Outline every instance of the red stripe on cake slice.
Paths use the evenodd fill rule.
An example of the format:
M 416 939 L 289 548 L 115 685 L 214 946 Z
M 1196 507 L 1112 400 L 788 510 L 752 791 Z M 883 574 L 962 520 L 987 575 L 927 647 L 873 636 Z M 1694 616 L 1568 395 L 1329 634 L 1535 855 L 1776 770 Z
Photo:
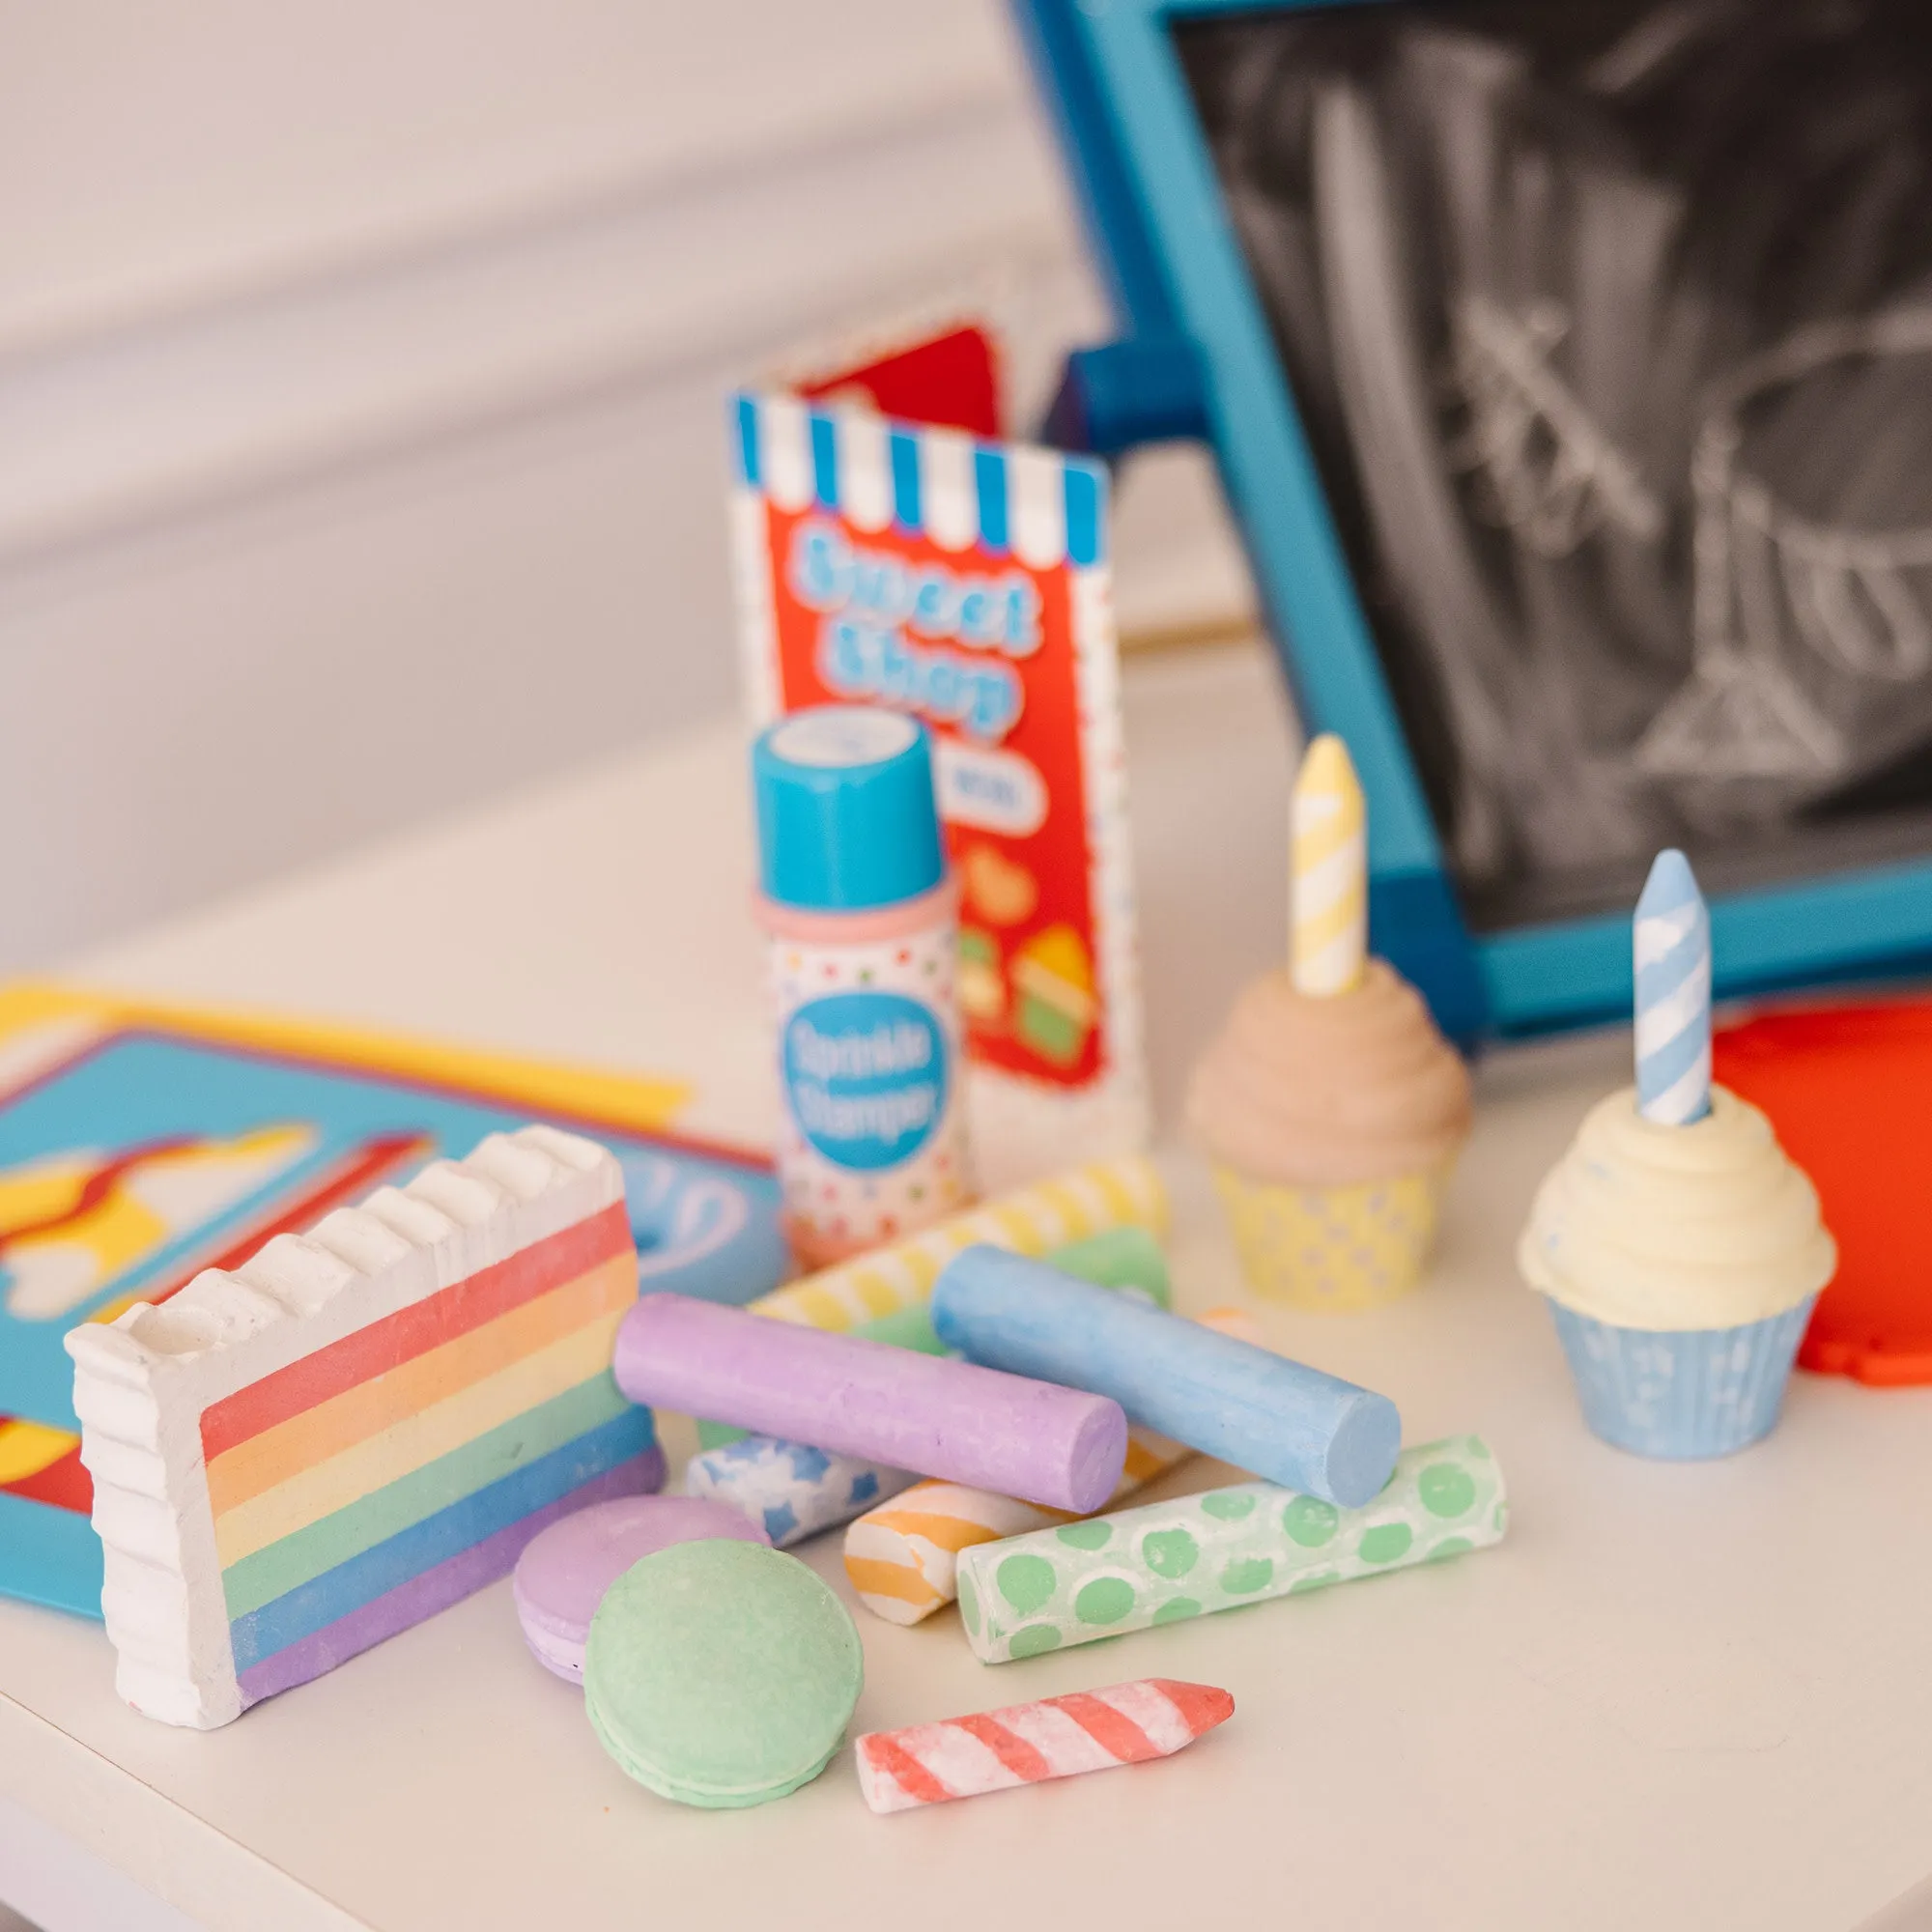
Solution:
M 582 1274 L 634 1246 L 624 1204 L 620 1201 L 537 1243 L 355 1332 L 211 1406 L 201 1417 L 204 1451 L 207 1460 L 382 1373 L 397 1367 Z

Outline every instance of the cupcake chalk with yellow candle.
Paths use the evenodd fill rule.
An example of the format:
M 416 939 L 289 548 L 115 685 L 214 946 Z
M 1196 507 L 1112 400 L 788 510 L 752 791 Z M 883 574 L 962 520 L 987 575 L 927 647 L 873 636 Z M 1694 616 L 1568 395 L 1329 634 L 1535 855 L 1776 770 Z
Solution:
M 1208 1155 L 1247 1277 L 1259 1293 L 1302 1306 L 1355 1310 L 1394 1298 L 1417 1284 L 1433 1242 L 1442 1190 L 1470 1127 L 1470 1086 L 1464 1063 L 1439 1033 L 1419 994 L 1384 961 L 1367 957 L 1365 809 L 1359 781 L 1341 739 L 1325 733 L 1309 746 L 1293 795 L 1293 926 L 1290 963 L 1247 986 L 1194 1076 L 1188 1106 L 1189 1126 Z

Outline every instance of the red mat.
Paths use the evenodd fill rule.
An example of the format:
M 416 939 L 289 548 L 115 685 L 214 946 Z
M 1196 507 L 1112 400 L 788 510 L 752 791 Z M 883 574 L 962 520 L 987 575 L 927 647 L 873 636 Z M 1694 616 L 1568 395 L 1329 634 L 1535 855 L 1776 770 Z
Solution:
M 1876 1386 L 1932 1382 L 1932 1000 L 1912 1000 L 1765 1014 L 1719 1031 L 1714 1041 L 1715 1078 L 1766 1111 L 1788 1153 L 1807 1172 L 1819 1191 L 1826 1224 L 1839 1244 L 1839 1269 L 1819 1301 L 1799 1354 L 1799 1365 L 1815 1372 L 1841 1374 Z

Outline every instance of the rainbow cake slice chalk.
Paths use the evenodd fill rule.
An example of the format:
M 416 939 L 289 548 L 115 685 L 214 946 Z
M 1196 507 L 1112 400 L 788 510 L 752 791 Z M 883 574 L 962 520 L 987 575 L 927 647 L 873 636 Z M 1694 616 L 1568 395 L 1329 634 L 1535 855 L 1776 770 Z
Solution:
M 122 1696 L 145 1716 L 205 1730 L 230 1721 L 251 1703 L 317 1676 L 510 1572 L 525 1545 L 548 1523 L 591 1501 L 660 1488 L 666 1469 L 649 1412 L 626 1402 L 610 1373 L 616 1326 L 637 1296 L 638 1269 L 617 1161 L 600 1146 L 545 1126 L 487 1138 L 463 1163 L 435 1162 L 409 1183 L 326 1216 L 306 1236 L 278 1236 L 236 1271 L 207 1270 L 163 1305 L 138 1304 L 111 1325 L 85 1324 L 67 1336 L 106 1570 L 102 1603 Z

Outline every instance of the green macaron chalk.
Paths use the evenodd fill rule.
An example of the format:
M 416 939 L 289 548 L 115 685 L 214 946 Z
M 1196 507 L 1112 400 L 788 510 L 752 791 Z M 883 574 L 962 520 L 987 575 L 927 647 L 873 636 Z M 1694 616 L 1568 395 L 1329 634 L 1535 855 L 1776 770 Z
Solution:
M 701 1541 L 674 1546 L 641 1559 L 610 1587 L 591 1623 L 584 1655 L 586 1712 L 602 1745 L 627 1775 L 663 1798 L 709 1808 L 750 1806 L 787 1795 L 819 1775 L 839 1747 L 863 1683 L 863 1652 L 852 1618 L 830 1588 L 807 1566 L 790 1555 L 744 1542 Z

